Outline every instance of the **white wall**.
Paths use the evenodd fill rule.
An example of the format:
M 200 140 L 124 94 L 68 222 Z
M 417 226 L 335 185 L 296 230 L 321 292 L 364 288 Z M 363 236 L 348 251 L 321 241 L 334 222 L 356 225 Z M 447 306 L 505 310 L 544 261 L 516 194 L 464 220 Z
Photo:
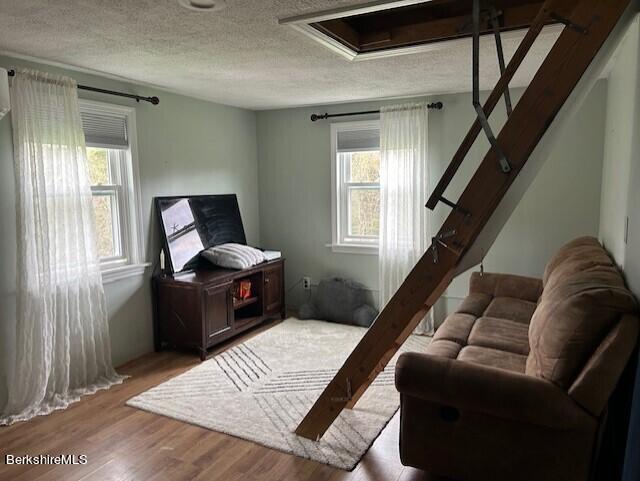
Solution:
M 159 232 L 152 204 L 153 196 L 214 193 L 237 193 L 248 242 L 259 244 L 256 120 L 254 112 L 198 100 L 121 82 L 4 57 L 0 57 L 0 67 L 23 66 L 70 75 L 81 83 L 98 87 L 160 97 L 161 103 L 157 106 L 114 97 L 79 91 L 80 97 L 135 106 L 136 110 L 143 223 L 147 260 L 154 261 L 159 249 Z M 4 406 L 6 366 L 10 360 L 15 320 L 16 260 L 15 197 L 10 114 L 0 120 L 0 227 L 0 244 L 2 248 L 0 271 L 0 407 Z M 151 351 L 153 345 L 151 313 L 150 268 L 146 274 L 107 284 L 105 288 L 108 307 L 113 361 L 118 365 Z
M 330 137 L 328 121 L 310 122 L 309 115 L 314 112 L 341 112 L 376 109 L 382 102 L 363 103 L 257 112 L 258 126 L 261 242 L 264 246 L 281 249 L 288 260 L 287 265 L 286 286 L 291 289 L 303 274 L 311 276 L 315 282 L 331 275 L 347 276 L 361 282 L 377 293 L 378 283 L 377 256 L 334 253 L 325 245 L 331 241 Z M 541 276 L 546 261 L 559 246 L 573 237 L 598 234 L 606 81 L 599 81 L 577 116 L 567 128 L 566 138 L 543 167 L 486 257 L 485 270 L 535 276 Z M 435 185 L 473 120 L 474 116 L 469 93 L 437 97 L 446 105 L 442 111 L 432 111 L 429 120 L 429 152 L 433 175 L 431 188 Z M 450 198 L 456 199 L 488 149 L 488 143 L 481 137 L 473 148 L 447 193 Z M 468 275 L 463 275 L 448 289 L 445 304 L 440 305 L 437 313 L 440 318 L 454 307 L 466 293 Z M 304 301 L 306 294 L 297 286 L 290 294 L 288 301 L 293 307 Z M 505 120 L 504 107 L 500 104 L 491 120 L 496 128 Z M 435 225 L 439 226 L 449 209 L 440 206 L 433 215 Z M 523 90 L 514 91 L 514 98 L 519 98 Z
M 600 238 L 625 272 L 629 284 L 637 295 L 640 295 L 640 213 L 637 208 L 640 204 L 640 126 L 640 36 L 639 17 L 636 17 L 624 40 L 618 49 L 609 78 L 607 93 L 607 106 L 600 230 Z M 627 217 L 628 219 L 628 234 L 625 239 Z
M 625 239 L 626 224 L 628 215 L 635 216 L 629 228 L 638 228 L 636 187 L 638 178 L 639 134 L 640 94 L 638 84 L 638 71 L 640 67 L 638 56 L 638 17 L 636 19 L 616 52 L 608 82 L 603 173 L 603 182 L 601 202 L 600 230 L 600 238 L 621 267 L 625 267 L 628 248 Z M 637 262 L 637 252 L 630 252 L 632 262 Z
M 630 164 L 627 191 L 626 215 L 629 219 L 627 241 L 625 250 L 624 267 L 628 284 L 635 294 L 640 298 L 640 17 L 637 17 L 630 31 L 627 43 L 623 45 L 624 57 L 620 63 L 620 69 L 626 71 L 623 75 L 628 76 L 630 80 L 626 85 L 628 96 L 624 95 L 625 90 L 616 90 L 610 85 L 608 98 L 617 96 L 624 97 L 633 110 L 627 112 L 628 116 L 620 120 L 624 123 L 628 122 L 630 126 L 629 131 L 630 137 L 623 140 L 630 144 L 629 157 Z M 607 124 L 616 122 L 615 118 L 607 117 Z M 616 67 L 616 76 L 620 73 Z M 602 230 L 603 237 L 606 232 Z

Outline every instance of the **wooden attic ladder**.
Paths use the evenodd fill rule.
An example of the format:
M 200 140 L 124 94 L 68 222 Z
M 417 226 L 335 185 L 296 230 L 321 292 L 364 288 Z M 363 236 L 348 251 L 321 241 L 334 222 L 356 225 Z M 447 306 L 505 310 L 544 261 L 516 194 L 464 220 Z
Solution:
M 431 210 L 441 201 L 453 208 L 433 241 L 433 246 L 421 258 L 299 425 L 296 434 L 316 441 L 323 435 L 344 408 L 351 408 L 386 365 L 457 274 L 475 264 L 477 260 L 470 259 L 474 244 L 484 232 L 510 187 L 566 101 L 626 10 L 631 8 L 632 0 L 546 0 L 521 43 L 483 107 L 476 105 L 478 116 L 427 203 Z M 509 116 L 500 133 L 456 203 L 444 199 L 445 191 L 483 127 L 484 123 L 508 88 L 510 81 L 545 24 L 551 21 L 561 22 L 566 26 L 532 81 Z M 476 32 L 474 32 L 474 49 L 478 48 Z M 475 4 L 472 17 L 479 15 Z M 486 132 L 490 140 L 490 127 Z

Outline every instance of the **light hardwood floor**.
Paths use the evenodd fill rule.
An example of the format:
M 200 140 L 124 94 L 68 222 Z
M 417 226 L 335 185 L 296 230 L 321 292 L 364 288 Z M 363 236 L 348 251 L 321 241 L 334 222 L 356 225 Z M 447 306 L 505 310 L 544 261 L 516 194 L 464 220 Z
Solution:
M 398 454 L 398 413 L 391 421 L 354 471 L 348 472 L 277 451 L 243 440 L 126 406 L 126 400 L 160 383 L 178 375 L 199 363 L 198 355 L 191 353 L 164 352 L 148 354 L 119 368 L 119 373 L 132 375 L 124 384 L 85 398 L 65 410 L 8 427 L 0 427 L 0 480 L 23 481 L 65 480 L 138 481 L 154 480 L 295 481 L 425 481 L 430 479 L 420 471 L 401 466 Z M 10 466 L 5 464 L 5 454 L 21 455 L 26 454 L 84 454 L 88 456 L 87 465 L 63 466 Z M 271 324 L 255 330 L 221 347 L 218 352 L 275 324 Z

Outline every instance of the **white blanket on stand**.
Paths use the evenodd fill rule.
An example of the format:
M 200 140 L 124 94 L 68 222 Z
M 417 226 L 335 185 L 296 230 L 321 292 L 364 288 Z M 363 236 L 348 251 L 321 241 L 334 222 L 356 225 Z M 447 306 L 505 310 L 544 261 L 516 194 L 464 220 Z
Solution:
M 260 250 L 249 246 L 235 243 L 228 243 L 212 247 L 203 251 L 201 255 L 210 262 L 221 267 L 233 269 L 246 269 L 265 261 L 264 253 Z

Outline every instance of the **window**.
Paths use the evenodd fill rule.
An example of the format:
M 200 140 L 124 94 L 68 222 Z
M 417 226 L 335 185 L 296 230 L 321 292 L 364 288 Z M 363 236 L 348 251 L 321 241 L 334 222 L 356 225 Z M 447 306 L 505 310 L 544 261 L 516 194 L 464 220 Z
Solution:
M 87 155 L 96 226 L 97 247 L 101 262 L 104 282 L 109 282 L 131 275 L 142 274 L 147 264 L 143 264 L 142 240 L 139 222 L 139 190 L 135 138 L 135 110 L 131 108 L 89 101 L 80 100 L 80 109 L 87 150 Z
M 332 189 L 333 235 L 331 247 L 336 252 L 367 253 L 377 254 L 379 231 L 380 192 L 379 176 L 380 160 L 380 134 L 378 121 L 363 121 L 359 122 L 337 123 L 331 125 L 332 151 Z

